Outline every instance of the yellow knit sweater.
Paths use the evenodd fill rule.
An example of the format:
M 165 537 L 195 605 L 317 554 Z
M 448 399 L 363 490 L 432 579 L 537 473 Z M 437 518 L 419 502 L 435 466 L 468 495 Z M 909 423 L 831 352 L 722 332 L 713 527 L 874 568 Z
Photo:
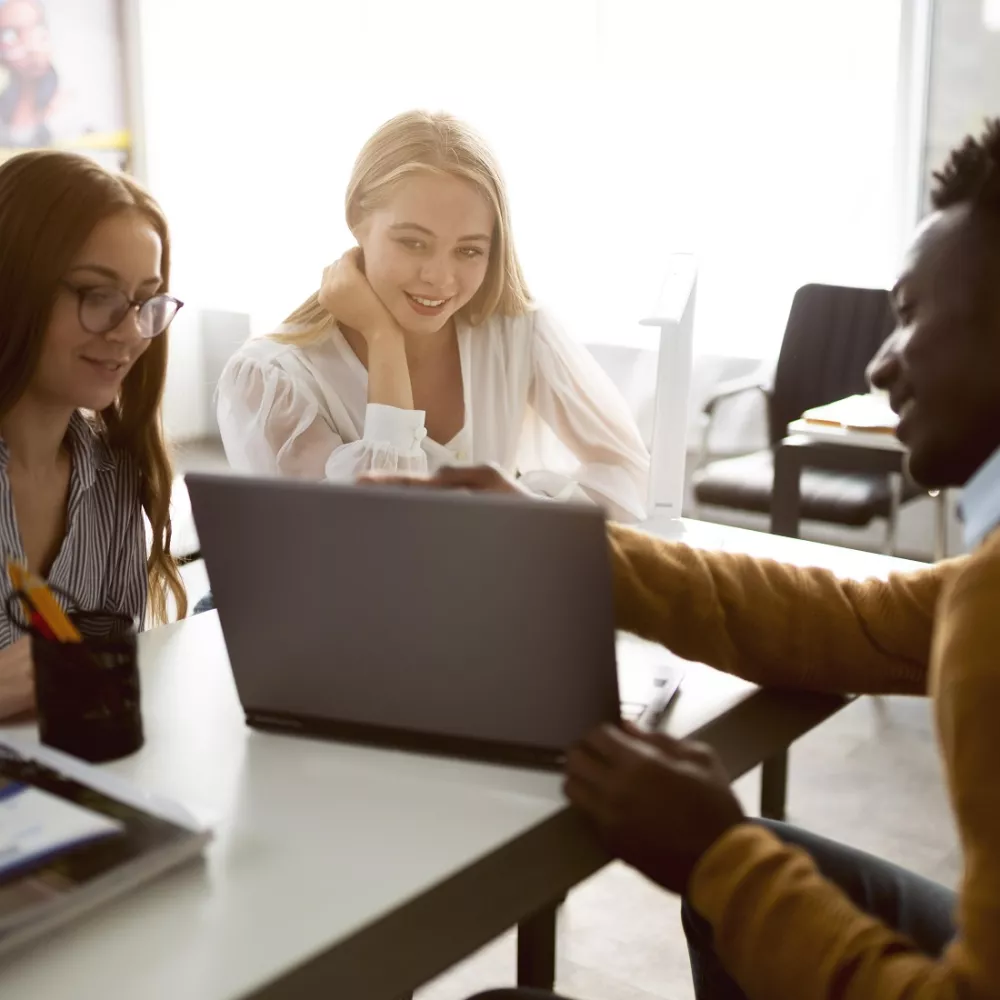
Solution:
M 761 684 L 828 692 L 877 693 L 929 693 L 933 698 L 951 798 L 961 836 L 965 867 L 957 914 L 958 937 L 938 961 L 924 956 L 906 939 L 860 911 L 836 887 L 821 876 L 806 853 L 785 845 L 764 829 L 744 823 L 723 836 L 698 863 L 689 887 L 691 902 L 713 925 L 717 951 L 731 974 L 753 1000 L 995 1000 L 1000 997 L 1000 531 L 975 554 L 884 581 L 848 582 L 820 569 L 801 569 L 730 553 L 698 551 L 615 525 L 610 530 L 618 626 L 665 645 L 684 658 L 709 664 Z

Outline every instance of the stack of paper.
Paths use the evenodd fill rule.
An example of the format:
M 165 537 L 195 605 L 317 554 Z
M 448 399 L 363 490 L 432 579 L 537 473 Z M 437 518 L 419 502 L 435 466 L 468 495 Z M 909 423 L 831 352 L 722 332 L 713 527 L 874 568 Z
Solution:
M 161 802 L 97 769 L 47 748 L 6 737 L 0 739 L 0 954 L 48 932 L 100 904 L 134 888 L 202 852 L 211 835 L 174 803 Z
M 884 398 L 874 395 L 856 395 L 826 405 L 807 410 L 803 415 L 803 419 L 809 424 L 842 428 L 848 430 L 871 433 L 893 434 L 897 424 L 897 418 Z

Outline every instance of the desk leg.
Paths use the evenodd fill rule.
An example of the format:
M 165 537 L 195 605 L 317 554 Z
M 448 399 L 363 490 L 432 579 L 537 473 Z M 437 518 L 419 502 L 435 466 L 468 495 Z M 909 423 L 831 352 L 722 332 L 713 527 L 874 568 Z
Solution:
M 557 905 L 552 905 L 519 924 L 517 935 L 517 981 L 519 986 L 544 990 L 553 990 L 555 983 Z
M 801 455 L 796 448 L 778 445 L 774 451 L 774 475 L 771 502 L 771 534 L 799 538 L 800 506 L 800 480 L 802 469 Z
M 788 765 L 788 751 L 786 750 L 768 759 L 762 764 L 760 810 L 763 818 L 781 821 L 785 820 Z

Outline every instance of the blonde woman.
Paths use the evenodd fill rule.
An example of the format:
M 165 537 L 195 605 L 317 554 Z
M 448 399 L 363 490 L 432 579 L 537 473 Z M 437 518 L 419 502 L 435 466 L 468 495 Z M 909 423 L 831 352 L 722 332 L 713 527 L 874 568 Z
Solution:
M 558 499 L 585 498 L 602 505 L 616 519 L 634 521 L 644 516 L 649 457 L 626 405 L 589 353 L 565 334 L 552 316 L 531 301 L 512 242 L 506 194 L 493 154 L 468 126 L 449 115 L 408 112 L 387 122 L 367 141 L 356 162 L 346 196 L 346 218 L 358 245 L 325 271 L 320 290 L 297 309 L 274 336 L 249 341 L 229 362 L 220 381 L 218 416 L 230 464 L 243 471 L 345 481 L 369 473 L 426 476 L 444 465 L 491 463 L 520 476 L 521 484 L 534 493 Z M 538 417 L 577 459 L 572 475 L 524 465 L 534 436 Z
M 171 467 L 162 435 L 159 413 L 167 362 L 166 329 L 181 304 L 169 295 L 170 247 L 166 221 L 154 200 L 129 177 L 112 174 L 85 157 L 51 150 L 21 154 L 0 167 L 0 718 L 32 709 L 33 689 L 29 639 L 6 611 L 10 591 L 5 562 L 15 558 L 71 596 L 78 609 L 111 612 L 143 624 L 150 610 L 153 622 L 165 621 L 169 594 L 182 617 L 187 607 L 180 575 L 169 552 Z M 151 530 L 151 545 L 147 553 L 146 520 Z

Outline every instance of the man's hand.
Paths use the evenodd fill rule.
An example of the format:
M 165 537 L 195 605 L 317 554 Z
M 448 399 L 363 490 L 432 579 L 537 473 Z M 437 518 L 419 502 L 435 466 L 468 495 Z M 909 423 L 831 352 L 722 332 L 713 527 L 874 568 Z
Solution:
M 0 651 L 0 720 L 27 713 L 35 709 L 33 668 L 30 637 L 25 637 Z
M 608 725 L 591 734 L 568 755 L 565 789 L 568 798 L 594 822 L 603 840 L 613 853 L 671 892 L 685 893 L 691 874 L 701 857 L 725 832 L 745 819 L 740 805 L 729 786 L 728 777 L 714 752 L 705 745 L 646 733 L 627 723 L 624 730 Z
M 370 484 L 427 487 L 441 489 L 453 489 L 480 492 L 503 493 L 528 496 L 533 495 L 496 466 L 492 465 L 464 466 L 442 466 L 433 476 L 423 477 L 384 475 L 376 473 L 367 474 L 360 477 L 359 482 Z

